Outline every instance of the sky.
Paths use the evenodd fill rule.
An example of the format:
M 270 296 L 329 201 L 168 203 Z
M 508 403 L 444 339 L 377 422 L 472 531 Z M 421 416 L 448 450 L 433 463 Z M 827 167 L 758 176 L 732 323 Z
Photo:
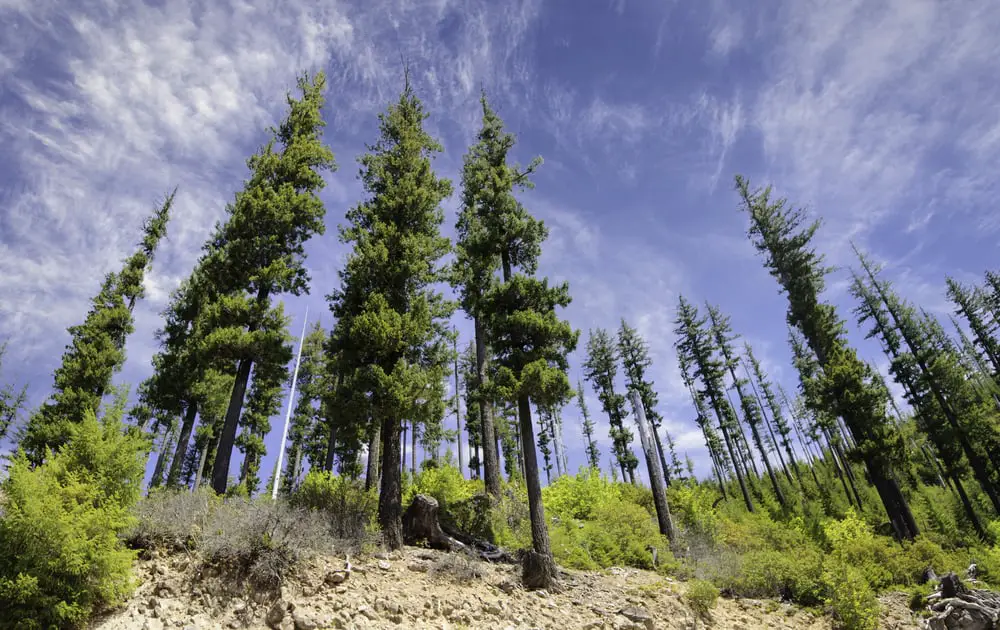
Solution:
M 520 195 L 524 205 L 550 228 L 539 272 L 569 284 L 573 301 L 563 314 L 582 333 L 569 378 L 579 379 L 589 329 L 616 328 L 623 317 L 649 341 L 665 427 L 702 476 L 709 472 L 705 448 L 677 368 L 672 330 L 678 296 L 719 305 L 754 348 L 772 378 L 794 392 L 797 383 L 786 340 L 783 299 L 746 237 L 747 222 L 732 186 L 739 172 L 824 221 L 815 245 L 836 267 L 826 295 L 849 321 L 851 341 L 884 373 L 887 360 L 856 326 L 847 287 L 852 241 L 879 260 L 901 294 L 942 317 L 951 311 L 943 290 L 946 275 L 971 283 L 997 262 L 996 166 L 1000 160 L 1000 2 L 969 0 L 958 4 L 929 0 L 574 0 L 383 0 L 310 2 L 255 0 L 90 1 L 0 0 L 0 338 L 9 341 L 0 382 L 28 386 L 31 407 L 47 397 L 71 326 L 81 322 L 105 273 L 117 269 L 139 240 L 142 221 L 174 186 L 179 189 L 167 237 L 158 250 L 117 383 L 135 386 L 150 374 L 157 327 L 172 290 L 190 273 L 203 243 L 246 177 L 245 160 L 267 140 L 301 71 L 326 70 L 329 82 L 325 137 L 340 164 L 324 190 L 327 232 L 307 244 L 311 293 L 283 298 L 296 335 L 306 311 L 328 328 L 332 322 L 324 297 L 336 286 L 347 249 L 336 236 L 346 210 L 363 199 L 356 159 L 377 136 L 377 115 L 396 99 L 403 84 L 402 59 L 430 115 L 426 127 L 445 146 L 434 167 L 458 186 L 462 157 L 479 127 L 481 88 L 519 139 L 513 154 L 523 164 L 542 155 L 533 190 Z M 578 409 L 573 403 L 562 412 L 571 470 L 585 463 Z M 610 456 L 609 428 L 592 388 L 585 386 L 605 465 Z M 285 407 L 273 421 L 263 472 L 272 468 Z M 445 201 L 444 233 L 453 236 L 458 194 Z M 453 318 L 465 343 L 471 338 L 471 323 L 460 312 Z

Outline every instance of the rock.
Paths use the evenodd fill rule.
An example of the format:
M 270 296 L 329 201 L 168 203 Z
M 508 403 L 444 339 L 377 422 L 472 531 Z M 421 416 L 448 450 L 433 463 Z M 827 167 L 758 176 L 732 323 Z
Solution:
M 378 568 L 384 571 L 387 571 L 391 569 L 391 563 L 386 560 L 380 560 L 378 563 Z
M 286 604 L 282 601 L 278 601 L 269 610 L 265 618 L 265 622 L 267 626 L 273 629 L 278 629 L 285 618 L 286 614 Z
M 385 552 L 377 552 L 373 554 L 373 558 L 380 560 L 388 560 L 389 558 L 389 553 Z
M 341 584 L 347 580 L 349 576 L 348 572 L 339 570 L 337 571 L 332 571 L 325 576 L 324 583 L 329 586 L 333 586 Z
M 292 616 L 294 626 L 294 630 L 316 630 L 320 625 L 318 621 L 310 615 L 307 615 L 301 612 L 295 612 Z
M 164 626 L 163 622 L 157 619 L 147 619 L 144 623 L 141 630 L 164 630 Z
M 429 570 L 429 565 L 423 562 L 411 562 L 407 568 L 411 571 L 422 573 L 427 573 Z
M 654 627 L 654 621 L 652 616 L 648 611 L 643 608 L 635 606 L 630 606 L 624 608 L 619 611 L 619 614 L 625 617 L 634 623 L 639 624 L 650 630 Z

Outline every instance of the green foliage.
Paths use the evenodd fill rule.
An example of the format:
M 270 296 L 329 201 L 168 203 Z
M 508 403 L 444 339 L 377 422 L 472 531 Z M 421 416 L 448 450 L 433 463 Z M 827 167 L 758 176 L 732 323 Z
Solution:
M 625 406 L 625 396 L 615 391 L 615 380 L 618 368 L 619 349 L 612 337 L 606 330 L 598 328 L 591 331 L 587 344 L 587 357 L 584 363 L 584 375 L 591 383 L 601 402 L 604 411 L 608 416 L 610 424 L 610 436 L 612 440 L 612 448 L 616 461 L 624 476 L 631 480 L 639 460 L 631 450 L 632 432 L 623 424 L 627 414 Z M 643 367 L 639 364 L 629 366 L 633 369 L 626 377 L 631 380 L 636 372 L 642 375 Z
M 829 594 L 826 601 L 839 625 L 843 630 L 875 630 L 878 626 L 880 608 L 873 589 L 861 571 L 838 558 L 826 563 L 823 578 Z
M 365 490 L 364 483 L 357 480 L 320 471 L 310 471 L 289 498 L 291 506 L 322 511 L 334 537 L 342 539 L 361 539 L 374 530 L 378 498 L 376 489 Z
M 11 427 L 15 425 L 18 417 L 19 412 L 23 406 L 27 395 L 27 386 L 23 387 L 20 391 L 15 391 L 12 386 L 8 385 L 0 389 L 0 442 L 3 441 Z M 5 355 L 7 343 L 0 343 L 0 368 L 2 368 L 4 353 Z
M 124 548 L 118 537 L 133 527 L 136 519 L 130 510 L 138 498 L 148 446 L 142 437 L 122 430 L 120 405 L 99 422 L 91 411 L 86 412 L 81 422 L 68 426 L 67 443 L 57 452 L 48 456 L 46 463 L 33 468 L 23 451 L 14 458 L 7 478 L 3 483 L 0 528 L 0 607 L 6 618 L 28 628 L 71 627 L 83 623 L 95 610 L 119 603 L 133 590 L 130 569 L 134 553 Z
M 165 233 L 174 194 L 170 194 L 144 226 L 144 237 L 137 251 L 126 260 L 121 271 L 110 273 L 106 276 L 99 292 L 92 300 L 92 306 L 83 323 L 69 328 L 71 340 L 54 375 L 54 394 L 29 419 L 19 443 L 32 463 L 38 464 L 46 457 L 46 448 L 56 450 L 69 439 L 71 425 L 84 421 L 88 413 L 97 414 L 105 394 L 110 390 L 112 378 L 125 364 L 125 341 L 134 328 L 133 307 L 143 293 L 143 278 L 150 266 L 156 247 Z
M 707 617 L 711 609 L 715 607 L 719 594 L 719 590 L 715 585 L 708 581 L 696 579 L 688 582 L 684 595 L 684 599 L 697 614 L 703 617 Z

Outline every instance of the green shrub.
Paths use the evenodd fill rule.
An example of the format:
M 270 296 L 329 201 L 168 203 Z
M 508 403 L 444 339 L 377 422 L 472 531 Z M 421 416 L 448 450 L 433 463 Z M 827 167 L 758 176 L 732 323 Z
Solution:
M 715 607 L 719 594 L 719 590 L 713 583 L 703 580 L 692 580 L 687 584 L 687 588 L 684 594 L 684 599 L 695 612 L 700 616 L 704 617 L 708 615 L 710 610 Z
M 723 567 L 711 577 L 725 592 L 743 597 L 762 598 L 778 598 L 793 601 L 803 605 L 814 605 L 822 603 L 825 592 L 822 580 L 823 570 L 823 554 L 816 546 L 789 551 L 767 550 L 756 550 L 740 555 L 734 571 L 732 567 Z
M 124 548 L 118 536 L 133 527 L 136 519 L 131 510 L 138 498 L 148 444 L 142 437 L 122 431 L 119 410 L 113 410 L 100 423 L 91 412 L 79 424 L 72 425 L 68 443 L 43 464 L 32 469 L 22 452 L 13 459 L 8 478 L 3 482 L 4 516 L 0 521 L 0 607 L 5 617 L 26 628 L 70 627 L 82 624 L 95 610 L 122 602 L 133 589 L 130 570 L 135 553 Z
M 824 579 L 828 592 L 827 602 L 839 626 L 845 630 L 874 630 L 878 627 L 879 605 L 873 590 L 862 571 L 836 558 L 831 558 L 824 572 Z
M 376 529 L 375 523 L 378 505 L 378 494 L 376 489 L 365 490 L 363 482 L 321 471 L 310 471 L 289 499 L 290 503 L 293 507 L 322 511 L 333 536 L 340 539 L 362 541 Z
M 450 506 L 468 500 L 478 493 L 482 493 L 484 489 L 482 481 L 465 479 L 460 471 L 450 466 L 442 466 L 419 471 L 411 481 L 404 483 L 403 496 L 403 505 L 404 509 L 409 505 L 415 495 L 424 494 L 434 497 L 443 511 L 447 511 Z

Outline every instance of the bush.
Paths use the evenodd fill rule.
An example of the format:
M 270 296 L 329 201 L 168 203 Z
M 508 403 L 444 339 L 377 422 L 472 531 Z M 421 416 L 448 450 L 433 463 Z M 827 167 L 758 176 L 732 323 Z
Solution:
M 828 562 L 824 575 L 824 581 L 829 593 L 827 602 L 840 626 L 845 630 L 874 630 L 878 627 L 879 605 L 873 590 L 862 571 L 835 558 Z
M 254 587 L 265 590 L 277 589 L 290 569 L 302 559 L 313 553 L 332 550 L 335 542 L 321 512 L 292 507 L 285 503 L 261 500 L 232 499 L 217 506 L 210 514 L 200 544 L 205 559 L 248 581 Z
M 209 487 L 202 487 L 194 492 L 162 488 L 155 489 L 144 499 L 139 501 L 134 511 L 137 518 L 135 526 L 127 533 L 126 538 L 131 546 L 142 549 L 163 548 L 169 550 L 193 549 L 197 546 L 212 510 L 222 502 Z
M 823 569 L 823 554 L 816 548 L 805 547 L 794 551 L 754 550 L 738 557 L 735 567 L 723 567 L 712 576 L 714 580 L 726 593 L 743 597 L 785 599 L 804 605 L 815 605 L 823 602 L 825 588 L 822 581 Z
M 290 498 L 291 505 L 300 508 L 322 511 L 333 536 L 339 539 L 359 541 L 364 541 L 376 528 L 378 498 L 377 489 L 365 490 L 362 482 L 320 471 L 311 471 Z
M 450 506 L 469 500 L 478 493 L 482 493 L 484 489 L 483 482 L 465 479 L 460 471 L 450 466 L 441 466 L 420 471 L 411 482 L 405 484 L 403 494 L 403 504 L 404 508 L 409 505 L 415 495 L 420 494 L 425 494 L 433 497 L 437 500 L 442 511 L 447 512 Z
M 704 617 L 708 615 L 710 610 L 715 607 L 719 594 L 719 590 L 713 583 L 703 580 L 692 580 L 687 584 L 687 588 L 684 594 L 684 599 L 695 612 L 700 616 Z
M 28 628 L 80 626 L 95 610 L 121 603 L 133 589 L 130 570 L 135 553 L 124 548 L 118 536 L 133 527 L 136 519 L 130 510 L 138 498 L 148 444 L 142 437 L 121 431 L 120 410 L 115 409 L 99 422 L 93 413 L 87 414 L 81 423 L 73 425 L 66 445 L 33 470 L 22 452 L 13 459 L 8 478 L 3 483 L 5 516 L 0 522 L 0 608 L 6 618 Z

